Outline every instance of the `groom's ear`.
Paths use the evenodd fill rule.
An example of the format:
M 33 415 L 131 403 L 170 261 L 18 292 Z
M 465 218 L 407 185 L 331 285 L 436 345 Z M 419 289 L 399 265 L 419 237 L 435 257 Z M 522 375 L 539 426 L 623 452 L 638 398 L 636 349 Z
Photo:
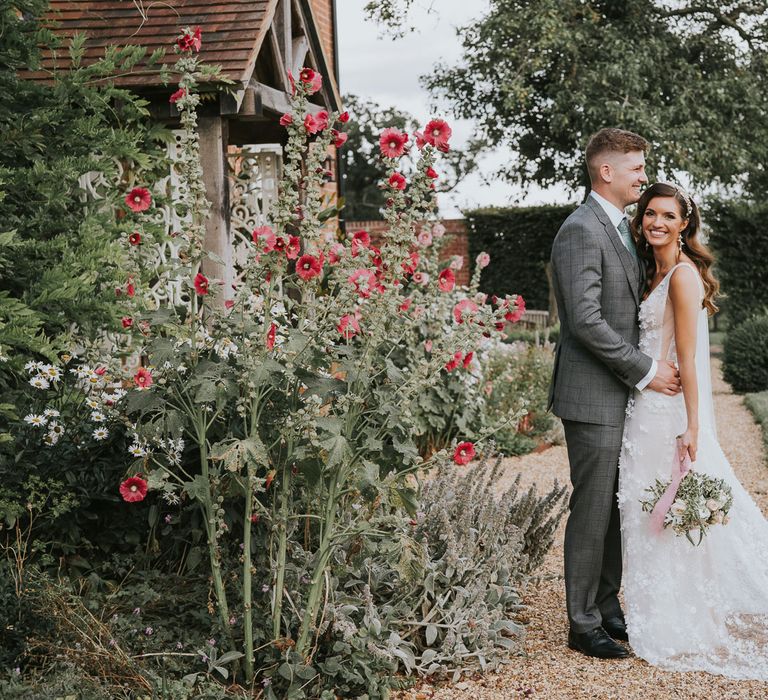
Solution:
M 612 165 L 608 162 L 604 162 L 600 164 L 598 171 L 601 180 L 608 183 L 612 182 L 614 173 L 614 169 Z

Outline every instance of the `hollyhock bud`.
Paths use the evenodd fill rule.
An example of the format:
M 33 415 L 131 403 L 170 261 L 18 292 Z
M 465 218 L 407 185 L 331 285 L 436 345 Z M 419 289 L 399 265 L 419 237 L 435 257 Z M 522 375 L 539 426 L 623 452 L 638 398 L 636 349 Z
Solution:
M 456 255 L 458 256 L 453 256 L 449 265 L 450 269 L 457 271 L 463 268 L 464 259 L 463 256 Z
M 201 28 L 197 26 L 193 33 L 189 28 L 180 36 L 177 39 L 177 45 L 182 52 L 188 52 L 192 51 L 199 52 L 201 48 Z
M 180 88 L 172 94 L 169 98 L 169 102 L 173 104 L 177 103 L 181 99 L 187 95 L 185 88 Z
M 478 267 L 483 268 L 487 267 L 490 262 L 490 255 L 486 252 L 481 252 L 476 258 L 476 263 Z
M 129 298 L 133 298 L 135 295 L 135 287 L 132 280 L 129 280 L 126 286 L 126 293 Z
M 435 179 L 438 178 L 438 174 L 431 166 L 427 168 L 426 173 L 427 177 L 431 179 Z
M 122 317 L 121 320 L 122 327 L 125 329 L 130 329 L 133 325 L 133 319 L 130 317 Z
M 286 127 L 293 123 L 293 115 L 289 113 L 285 113 L 280 117 L 279 123 L 281 126 Z
M 276 323 L 272 322 L 269 329 L 267 333 L 266 342 L 266 346 L 268 350 L 272 350 L 275 346 L 276 332 Z
M 339 122 L 343 123 L 347 123 L 349 120 L 350 116 L 348 112 L 349 111 L 345 111 L 340 114 L 338 118 Z

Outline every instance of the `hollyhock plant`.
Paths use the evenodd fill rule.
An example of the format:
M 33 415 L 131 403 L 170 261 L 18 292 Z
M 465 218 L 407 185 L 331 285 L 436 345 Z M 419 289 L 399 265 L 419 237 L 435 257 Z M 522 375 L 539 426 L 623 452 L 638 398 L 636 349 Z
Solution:
M 478 305 L 474 302 L 468 299 L 463 299 L 454 306 L 453 313 L 454 320 L 457 324 L 461 324 L 468 320 L 472 319 L 479 309 Z
M 474 443 L 467 441 L 458 444 L 455 449 L 453 457 L 453 461 L 458 465 L 466 465 L 475 458 L 475 448 Z
M 393 128 L 384 129 L 379 139 L 380 151 L 383 157 L 392 159 L 401 157 L 406 152 L 406 144 L 408 140 L 408 135 L 400 130 Z
M 299 237 L 292 235 L 289 239 L 285 247 L 285 252 L 286 258 L 290 260 L 294 260 L 298 258 L 300 252 L 301 246 L 301 241 Z
M 322 131 L 329 127 L 329 113 L 325 110 L 320 110 L 315 116 L 315 124 L 318 131 Z
M 128 329 L 132 328 L 133 324 L 133 319 L 130 317 L 125 316 L 121 318 L 121 324 L 124 329 Z
M 298 260 L 296 264 L 296 272 L 299 277 L 305 281 L 308 281 L 320 275 L 322 271 L 322 265 L 320 259 L 310 254 L 303 254 Z
M 368 298 L 376 287 L 376 278 L 375 273 L 368 269 L 357 269 L 349 276 L 348 280 L 354 287 L 357 294 L 365 298 Z
M 439 150 L 444 151 L 448 151 L 448 142 L 452 134 L 450 126 L 443 119 L 432 119 L 427 124 L 423 133 L 424 139 L 431 145 L 435 146 Z
M 429 247 L 432 243 L 432 235 L 430 230 L 426 229 L 422 229 L 417 236 L 417 240 L 420 246 L 425 247 Z
M 449 372 L 451 372 L 457 368 L 461 362 L 463 353 L 460 351 L 456 351 L 453 355 L 451 359 L 445 364 L 445 369 Z
M 149 209 L 152 203 L 152 198 L 149 190 L 143 187 L 135 187 L 125 196 L 125 202 L 132 211 L 136 213 L 140 213 Z
M 414 283 L 421 286 L 425 286 L 429 283 L 430 277 L 427 272 L 420 271 L 416 271 L 413 275 L 412 279 Z
M 139 476 L 134 476 L 126 479 L 120 484 L 119 491 L 124 501 L 131 503 L 143 501 L 147 495 L 148 487 L 147 481 Z
M 370 245 L 370 236 L 368 232 L 363 230 L 360 230 L 355 232 L 352 236 L 351 251 L 352 257 L 357 257 L 361 253 L 363 249 L 367 249 Z
M 321 131 L 322 127 L 321 122 L 319 122 L 313 114 L 309 113 L 305 116 L 303 123 L 306 130 L 307 134 L 313 135 Z
M 177 45 L 181 52 L 199 52 L 201 48 L 201 27 L 196 27 L 194 31 L 188 28 L 184 30 L 177 40 Z
M 333 139 L 333 143 L 336 148 L 341 148 L 347 142 L 348 138 L 348 134 L 341 132 L 337 130 L 333 129 L 332 132 Z
M 356 314 L 347 314 L 342 316 L 337 327 L 338 332 L 346 339 L 348 340 L 360 333 L 360 326 Z
M 449 268 L 442 270 L 438 276 L 438 287 L 443 292 L 450 292 L 454 289 L 456 280 L 454 272 Z
M 478 267 L 483 268 L 487 267 L 490 262 L 490 255 L 486 252 L 481 252 L 476 259 L 476 263 Z
M 328 256 L 328 261 L 330 265 L 336 265 L 341 259 L 346 249 L 343 244 L 336 242 L 331 245 L 329 249 Z
M 438 178 L 438 173 L 431 167 L 430 167 L 425 171 L 427 176 L 427 177 L 431 179 L 435 179 Z

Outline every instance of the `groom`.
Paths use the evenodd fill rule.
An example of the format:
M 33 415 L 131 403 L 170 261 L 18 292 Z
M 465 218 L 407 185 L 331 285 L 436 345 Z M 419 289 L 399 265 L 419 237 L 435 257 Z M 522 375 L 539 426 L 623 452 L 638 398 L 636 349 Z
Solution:
M 551 257 L 553 283 L 561 325 L 550 393 L 550 409 L 563 420 L 573 489 L 565 536 L 565 582 L 569 627 L 568 646 L 596 658 L 618 658 L 628 656 L 628 650 L 614 640 L 627 641 L 627 633 L 618 597 L 622 571 L 622 552 L 617 493 L 618 465 L 627 401 L 632 388 L 648 389 L 673 395 L 680 391 L 679 374 L 672 363 L 656 361 L 637 350 L 639 337 L 638 314 L 644 272 L 637 257 L 624 209 L 637 201 L 647 180 L 644 169 L 649 142 L 635 133 L 608 127 L 591 136 L 586 148 L 586 161 L 592 188 L 585 202 L 563 223 L 555 239 Z

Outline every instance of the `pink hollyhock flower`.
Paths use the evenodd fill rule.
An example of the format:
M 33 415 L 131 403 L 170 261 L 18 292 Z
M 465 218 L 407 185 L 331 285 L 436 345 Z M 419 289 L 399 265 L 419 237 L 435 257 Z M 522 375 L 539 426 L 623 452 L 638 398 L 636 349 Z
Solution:
M 430 278 L 428 273 L 422 271 L 418 271 L 413 274 L 413 282 L 421 286 L 426 286 L 429 282 Z
M 275 249 L 276 239 L 276 235 L 268 225 L 255 228 L 252 232 L 252 239 L 254 243 L 262 243 L 264 252 L 270 252 Z
M 350 339 L 360 332 L 359 320 L 358 319 L 357 314 L 348 314 L 341 317 L 340 321 L 337 327 L 338 332 L 346 339 Z
M 209 294 L 209 282 L 208 278 L 201 273 L 197 273 L 194 279 L 194 288 L 197 294 L 201 296 Z
M 417 242 L 423 247 L 427 247 L 432 244 L 432 235 L 430 231 L 426 229 L 422 229 L 419 233 L 417 237 Z
M 129 236 L 128 240 L 131 245 L 136 246 L 140 244 L 142 239 L 140 232 L 134 232 Z
M 484 268 L 488 266 L 490 262 L 490 255 L 486 252 L 481 252 L 476 259 L 476 263 L 480 268 Z
M 276 330 L 276 323 L 272 322 L 269 329 L 267 333 L 266 342 L 266 346 L 268 350 L 272 350 L 275 346 Z
M 145 367 L 140 367 L 134 376 L 134 382 L 139 389 L 145 389 L 151 387 L 153 383 L 153 379 L 151 373 L 149 369 Z
M 451 359 L 445 364 L 446 371 L 451 372 L 456 369 L 459 365 L 461 361 L 462 355 L 461 351 L 456 351 L 453 355 Z
M 195 52 L 199 52 L 201 47 L 201 28 L 197 27 L 194 32 L 186 31 L 177 39 L 177 44 L 180 50 L 186 52 L 194 50 Z
M 147 482 L 139 476 L 134 476 L 125 480 L 120 484 L 119 491 L 124 501 L 129 502 L 140 502 L 146 497 L 148 486 Z
M 231 299 L 228 299 L 224 301 L 224 305 L 227 310 L 229 310 L 233 308 L 235 304 L 235 301 Z
M 354 233 L 352 237 L 351 250 L 352 257 L 357 257 L 361 252 L 362 249 L 367 249 L 370 245 L 370 234 L 364 230 L 359 230 Z
M 438 238 L 442 238 L 446 231 L 444 224 L 438 222 L 433 225 L 432 230 L 433 237 Z
M 354 285 L 357 294 L 365 298 L 369 298 L 371 293 L 376 287 L 377 283 L 375 275 L 371 270 L 361 268 L 356 270 L 349 276 L 348 281 Z
M 102 366 L 95 368 L 94 371 L 98 376 L 103 376 L 106 374 L 107 368 L 106 366 Z
M 450 126 L 443 119 L 432 119 L 426 126 L 424 132 L 424 137 L 426 141 L 443 152 L 448 150 L 448 142 L 452 134 Z
M 477 292 L 474 297 L 475 302 L 480 305 L 482 305 L 486 303 L 488 296 L 486 293 L 481 292 Z
M 512 311 L 508 311 L 505 315 L 505 320 L 513 323 L 519 321 L 525 312 L 525 302 L 522 296 L 517 295 L 516 302 L 516 308 Z
M 408 135 L 396 128 L 388 128 L 383 130 L 379 140 L 380 151 L 382 155 L 387 158 L 397 158 L 403 155 L 405 151 L 405 146 L 408 140 Z
M 441 291 L 445 292 L 449 292 L 453 290 L 455 286 L 455 274 L 449 267 L 440 272 L 438 279 L 438 286 Z
M 300 250 L 301 244 L 300 238 L 297 236 L 291 235 L 285 248 L 285 252 L 287 259 L 293 260 L 298 258 Z
M 315 116 L 315 120 L 318 131 L 322 131 L 329 127 L 329 113 L 325 110 L 320 110 Z
M 468 299 L 464 299 L 456 304 L 453 310 L 453 314 L 455 322 L 460 324 L 466 320 L 471 319 L 472 315 L 478 311 L 478 307 L 476 303 Z
M 305 254 L 300 257 L 296 263 L 296 272 L 299 277 L 304 280 L 307 281 L 321 274 L 322 268 L 320 261 L 318 258 L 310 254 Z
M 316 120 L 315 116 L 310 113 L 305 116 L 304 122 L 304 126 L 308 134 L 311 135 L 316 133 L 321 130 L 321 124 Z
M 431 353 L 433 345 L 433 341 L 429 339 L 427 339 L 424 343 L 424 348 L 427 353 Z
M 322 87 L 322 75 L 319 73 L 315 73 L 314 78 L 308 86 L 307 93 L 310 94 L 314 94 L 318 92 Z
M 329 250 L 328 257 L 329 264 L 333 265 L 337 264 L 340 260 L 345 250 L 344 244 L 337 242 L 332 244 Z
M 402 174 L 395 172 L 390 177 L 388 181 L 389 185 L 395 189 L 402 191 L 406 189 L 406 179 Z
M 460 442 L 457 446 L 454 452 L 453 460 L 458 465 L 467 465 L 475 456 L 475 450 L 473 442 Z
M 340 113 L 338 118 L 339 122 L 343 123 L 347 123 L 349 121 L 350 117 L 348 111 L 343 111 L 345 112 Z
M 416 305 L 412 311 L 412 315 L 415 320 L 417 320 L 423 316 L 425 312 L 425 308 L 420 305 Z
M 121 320 L 122 327 L 125 329 L 130 329 L 133 325 L 133 319 L 130 317 L 122 317 Z
M 281 126 L 286 127 L 293 123 L 293 115 L 290 113 L 285 113 L 280 117 L 279 123 Z
M 424 146 L 427 145 L 428 141 L 425 137 L 424 133 L 417 131 L 414 134 L 416 142 L 416 145 L 419 150 L 423 150 Z
M 463 366 L 466 370 L 472 361 L 474 354 L 473 352 L 468 352 L 465 356 L 463 360 Z
M 463 268 L 464 259 L 463 256 L 456 255 L 458 256 L 453 256 L 449 265 L 450 269 L 457 271 Z
M 140 187 L 134 187 L 125 198 L 125 201 L 127 205 L 133 212 L 138 213 L 145 211 L 151 206 L 152 200 L 151 194 L 146 188 Z
M 429 167 L 428 167 L 425 173 L 427 177 L 431 179 L 435 179 L 438 178 L 438 174 L 431 166 Z
M 348 140 L 348 136 L 346 133 L 333 129 L 332 132 L 334 146 L 337 148 L 341 148 Z
M 410 307 L 412 303 L 412 298 L 408 297 L 400 304 L 399 309 L 402 312 L 407 312 Z
M 169 102 L 175 104 L 181 99 L 186 96 L 186 89 L 180 88 L 172 94 L 169 98 Z

